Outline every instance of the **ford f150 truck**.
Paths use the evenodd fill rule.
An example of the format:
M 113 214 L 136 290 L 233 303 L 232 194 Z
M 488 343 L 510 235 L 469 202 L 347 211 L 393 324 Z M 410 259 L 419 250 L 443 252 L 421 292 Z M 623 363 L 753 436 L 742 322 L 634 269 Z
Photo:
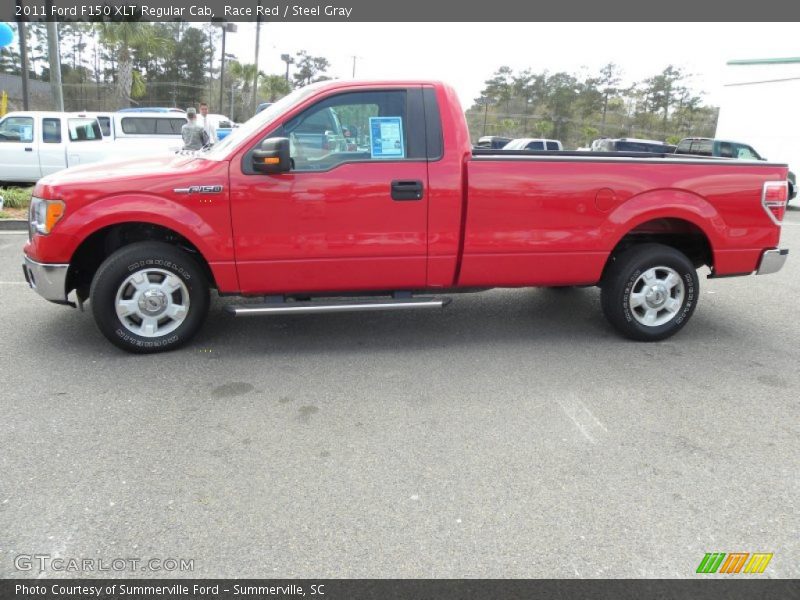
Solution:
M 226 305 L 234 316 L 443 307 L 453 293 L 496 287 L 600 285 L 602 310 L 615 329 L 636 340 L 661 340 L 679 331 L 691 317 L 699 298 L 698 268 L 706 265 L 712 277 L 772 273 L 781 268 L 789 251 L 779 248 L 780 226 L 787 200 L 786 164 L 656 154 L 473 149 L 459 100 L 451 87 L 438 82 L 408 81 L 349 82 L 335 81 L 303 87 L 265 109 L 210 150 L 191 155 L 146 158 L 74 168 L 44 178 L 36 185 L 30 211 L 30 242 L 24 247 L 24 272 L 31 287 L 52 302 L 82 306 L 88 298 L 98 327 L 111 342 L 131 352 L 152 352 L 179 347 L 199 329 L 207 314 L 211 288 L 222 295 L 263 296 L 263 301 Z M 315 130 L 320 113 L 332 111 L 366 137 L 364 145 L 308 154 L 297 141 Z

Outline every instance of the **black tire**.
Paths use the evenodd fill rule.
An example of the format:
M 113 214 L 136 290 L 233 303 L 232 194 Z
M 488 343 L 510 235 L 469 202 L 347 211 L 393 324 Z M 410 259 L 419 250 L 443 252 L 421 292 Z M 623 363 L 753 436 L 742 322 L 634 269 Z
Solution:
M 172 245 L 160 242 L 138 242 L 122 248 L 111 255 L 102 263 L 92 281 L 90 292 L 91 307 L 96 324 L 106 338 L 121 349 L 134 353 L 152 353 L 175 349 L 190 340 L 200 328 L 206 317 L 209 305 L 209 287 L 204 271 L 188 253 Z M 119 289 L 130 276 L 145 272 L 149 273 L 145 276 L 157 286 L 159 273 L 180 285 L 173 295 L 161 293 L 161 298 L 170 298 L 169 302 L 188 306 L 184 315 L 173 319 L 165 315 L 154 314 L 153 318 L 159 318 L 166 323 L 164 335 L 143 336 L 128 328 L 135 327 L 136 314 L 124 319 L 117 314 L 117 296 L 119 291 L 122 298 L 131 293 Z M 188 301 L 183 298 L 184 294 L 188 294 Z M 171 332 L 168 327 L 175 327 Z
M 665 339 L 677 333 L 686 323 L 694 312 L 699 294 L 699 281 L 693 264 L 683 253 L 671 247 L 653 243 L 634 245 L 612 258 L 601 283 L 601 301 L 603 312 L 610 323 L 626 337 L 639 341 L 656 341 Z M 631 297 L 634 293 L 640 300 L 649 290 L 642 279 L 650 269 L 656 269 L 657 277 L 667 278 L 671 269 L 681 280 L 669 289 L 663 286 L 652 292 L 654 304 L 647 304 L 634 308 L 631 304 Z M 659 321 L 665 322 L 652 325 L 645 324 L 641 321 L 646 318 L 648 310 L 655 311 Z M 667 303 L 678 308 L 673 312 L 667 308 Z

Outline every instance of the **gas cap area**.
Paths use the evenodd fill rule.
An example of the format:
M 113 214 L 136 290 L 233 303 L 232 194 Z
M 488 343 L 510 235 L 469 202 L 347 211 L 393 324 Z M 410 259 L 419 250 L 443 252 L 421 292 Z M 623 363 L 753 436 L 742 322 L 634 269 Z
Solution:
M 602 188 L 597 191 L 595 198 L 595 204 L 597 209 L 601 211 L 606 212 L 612 209 L 617 204 L 618 200 L 616 193 L 611 188 Z

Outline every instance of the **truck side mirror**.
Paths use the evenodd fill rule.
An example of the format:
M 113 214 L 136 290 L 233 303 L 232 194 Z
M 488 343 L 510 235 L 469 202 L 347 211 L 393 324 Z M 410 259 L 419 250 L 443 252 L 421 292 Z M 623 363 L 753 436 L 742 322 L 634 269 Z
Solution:
M 262 142 L 259 148 L 252 152 L 252 167 L 254 171 L 271 174 L 286 172 L 291 171 L 290 142 L 288 138 L 270 138 Z

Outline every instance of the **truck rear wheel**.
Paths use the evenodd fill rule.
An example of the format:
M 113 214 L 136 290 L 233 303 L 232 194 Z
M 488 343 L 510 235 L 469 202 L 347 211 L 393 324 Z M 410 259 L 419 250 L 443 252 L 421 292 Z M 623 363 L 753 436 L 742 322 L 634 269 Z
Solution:
M 191 256 L 177 247 L 161 242 L 139 242 L 122 248 L 107 258 L 101 265 L 92 281 L 90 296 L 93 314 L 98 327 L 109 341 L 127 351 L 137 353 L 151 353 L 173 349 L 185 343 L 198 331 L 206 316 L 209 304 L 209 288 L 203 271 Z
M 695 309 L 699 292 L 699 283 L 696 271 L 690 260 L 681 252 L 671 247 L 659 244 L 649 243 L 634 246 L 613 257 L 601 284 L 601 301 L 604 314 L 611 324 L 624 335 L 632 339 L 642 341 L 658 341 L 674 335 L 686 324 Z

